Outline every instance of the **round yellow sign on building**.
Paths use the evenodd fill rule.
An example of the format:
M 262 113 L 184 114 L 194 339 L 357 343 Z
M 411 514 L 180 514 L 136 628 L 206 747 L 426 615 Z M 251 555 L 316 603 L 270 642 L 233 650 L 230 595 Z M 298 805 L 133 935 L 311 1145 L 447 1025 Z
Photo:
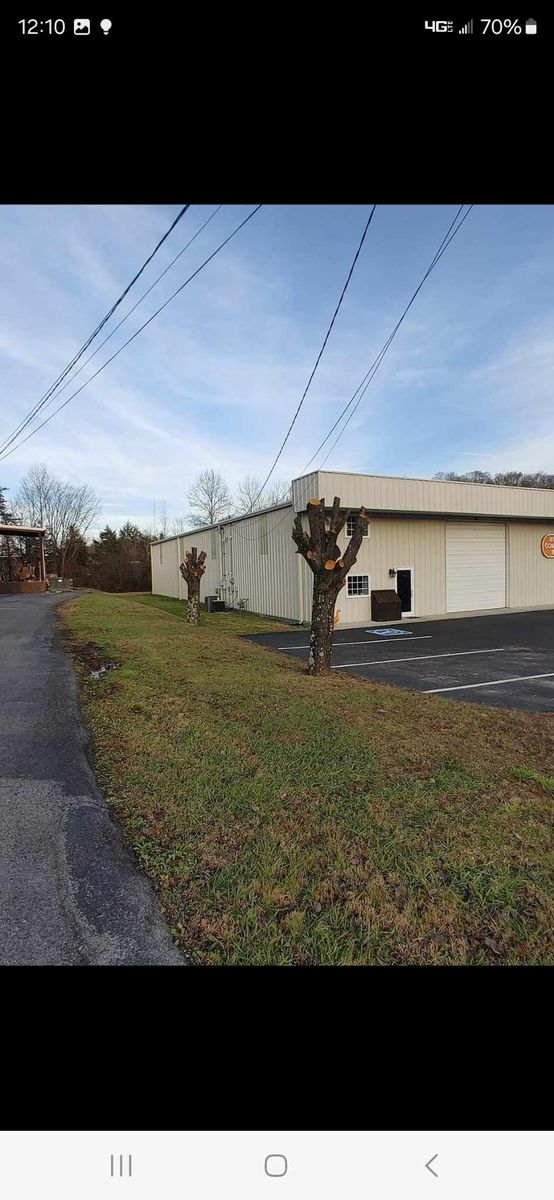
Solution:
M 554 534 L 548 534 L 543 537 L 541 541 L 541 549 L 543 556 L 550 558 L 554 558 Z

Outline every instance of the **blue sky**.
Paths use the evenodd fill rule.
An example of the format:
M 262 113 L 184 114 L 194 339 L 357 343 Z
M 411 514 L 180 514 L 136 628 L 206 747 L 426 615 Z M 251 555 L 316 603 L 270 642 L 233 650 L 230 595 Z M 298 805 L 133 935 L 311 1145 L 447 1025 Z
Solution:
M 370 206 L 266 206 L 135 341 L 38 434 L 0 464 L 0 482 L 14 491 L 32 463 L 43 462 L 58 477 L 95 486 L 103 506 L 97 527 L 122 524 L 128 519 L 149 528 L 154 506 L 166 503 L 169 521 L 187 513 L 186 492 L 200 470 L 214 466 L 235 486 L 242 474 L 265 476 L 304 389 L 369 212 Z M 554 382 L 554 206 L 476 206 L 420 293 L 350 425 L 326 465 L 328 469 L 428 477 L 440 470 L 554 470 L 554 437 L 550 417 Z M 105 206 L 4 206 L 0 211 L 0 379 L 0 442 L 4 440 L 56 378 L 129 281 L 177 213 L 177 206 Z M 281 479 L 298 476 L 377 355 L 453 219 L 457 206 L 392 206 L 378 206 L 347 294 L 319 368 L 275 476 Z M 166 299 L 253 206 L 225 206 L 59 401 L 65 399 Z M 214 206 L 192 206 L 107 327 L 108 332 L 211 213 Z

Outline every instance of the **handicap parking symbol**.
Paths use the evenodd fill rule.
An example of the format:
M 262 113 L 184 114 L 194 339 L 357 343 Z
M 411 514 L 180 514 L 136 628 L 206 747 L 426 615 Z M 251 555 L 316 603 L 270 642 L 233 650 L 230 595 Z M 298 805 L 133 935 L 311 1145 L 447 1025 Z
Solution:
M 365 631 L 376 636 L 389 637 L 396 637 L 413 636 L 411 631 L 394 628 L 383 628 L 377 630 L 373 628 Z

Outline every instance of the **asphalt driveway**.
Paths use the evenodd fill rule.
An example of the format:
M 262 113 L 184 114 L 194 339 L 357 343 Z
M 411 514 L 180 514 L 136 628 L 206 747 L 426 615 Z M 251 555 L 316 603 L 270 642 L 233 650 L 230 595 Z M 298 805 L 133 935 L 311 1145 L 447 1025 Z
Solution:
M 0 596 L 0 965 L 180 965 L 184 962 L 160 913 L 153 890 L 111 816 L 97 788 L 86 754 L 88 738 L 79 715 L 76 679 L 71 663 L 58 644 L 55 626 L 55 609 L 68 595 Z
M 387 626 L 363 626 L 335 631 L 332 669 L 369 679 L 440 696 L 452 700 L 533 711 L 554 712 L 554 609 L 429 621 L 414 619 Z M 290 633 L 249 635 L 249 640 L 307 660 L 309 632 L 291 629 Z

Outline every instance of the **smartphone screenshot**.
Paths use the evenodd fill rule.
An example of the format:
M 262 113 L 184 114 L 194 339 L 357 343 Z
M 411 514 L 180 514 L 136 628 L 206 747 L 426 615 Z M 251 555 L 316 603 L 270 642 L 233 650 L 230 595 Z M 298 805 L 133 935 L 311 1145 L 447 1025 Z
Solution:
M 103 10 L 21 9 L 1 17 L 5 146 L 0 225 L 0 961 L 8 984 L 21 968 L 48 968 L 48 977 L 74 978 L 83 967 L 138 968 L 181 992 L 200 978 L 301 978 L 306 968 L 325 968 L 324 981 L 356 966 L 361 989 L 371 974 L 424 967 L 427 986 L 452 967 L 483 981 L 503 967 L 506 980 L 554 963 L 554 895 L 552 862 L 554 687 L 554 198 L 549 180 L 546 86 L 553 41 L 550 15 L 412 9 L 405 17 L 368 13 L 364 30 L 336 15 L 335 46 L 319 47 L 323 15 L 304 33 L 289 14 L 220 14 L 210 32 L 200 14 L 131 13 L 108 3 Z M 36 1194 L 38 1171 L 49 1195 L 145 1195 L 178 1179 L 201 1194 L 331 1194 L 347 1170 L 350 1190 L 460 1194 L 544 1186 L 547 1134 L 188 1134 L 12 1133 L 3 1143 L 10 1180 L 26 1157 L 24 1195 Z

